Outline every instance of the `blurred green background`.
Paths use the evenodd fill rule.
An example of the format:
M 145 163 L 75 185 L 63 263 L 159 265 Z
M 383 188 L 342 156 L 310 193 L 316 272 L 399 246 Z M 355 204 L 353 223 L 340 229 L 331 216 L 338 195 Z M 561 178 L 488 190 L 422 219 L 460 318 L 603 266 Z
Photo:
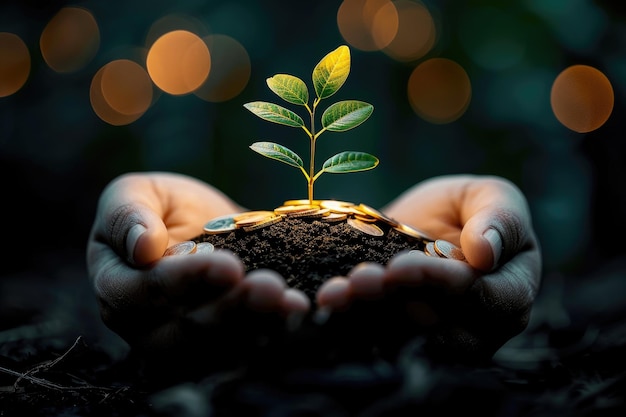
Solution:
M 66 268 L 65 260 L 82 259 L 99 192 L 117 175 L 131 171 L 166 170 L 189 174 L 213 184 L 250 209 L 274 208 L 289 198 L 306 198 L 306 182 L 294 168 L 262 157 L 247 147 L 257 140 L 273 140 L 298 152 L 307 161 L 308 141 L 302 131 L 261 121 L 242 107 L 247 101 L 262 100 L 284 104 L 268 89 L 264 79 L 277 73 L 294 74 L 309 83 L 312 69 L 323 56 L 341 44 L 348 44 L 337 22 L 342 1 L 212 0 L 90 1 L 23 1 L 0 2 L 0 31 L 18 35 L 28 48 L 31 62 L 27 81 L 18 91 L 0 98 L 0 164 L 2 191 L 3 273 L 14 273 L 30 268 Z M 436 175 L 464 173 L 499 175 L 516 183 L 528 197 L 544 253 L 546 274 L 581 276 L 624 255 L 620 241 L 626 232 L 626 156 L 623 113 L 626 90 L 626 7 L 623 2 L 580 0 L 471 0 L 467 1 L 425 0 L 419 4 L 429 11 L 436 35 L 432 47 L 421 57 L 399 60 L 384 50 L 363 50 L 352 46 L 352 70 L 344 87 L 323 105 L 345 99 L 358 99 L 374 104 L 374 114 L 362 125 L 346 133 L 328 133 L 319 138 L 318 162 L 341 150 L 361 150 L 380 157 L 380 165 L 372 171 L 347 175 L 324 174 L 316 183 L 315 197 L 362 202 L 378 208 L 415 183 Z M 238 94 L 224 101 L 209 101 L 194 94 L 171 95 L 154 88 L 152 104 L 135 122 L 116 126 L 96 115 L 90 101 L 90 86 L 97 71 L 113 59 L 131 59 L 142 65 L 156 22 L 169 16 L 197 29 L 200 35 L 227 35 L 245 48 L 249 62 L 249 75 Z M 593 66 L 607 76 L 614 91 L 614 106 L 607 121 L 588 133 L 577 133 L 558 121 L 551 107 L 550 94 L 554 80 L 566 67 L 578 64 Z M 471 101 L 461 116 L 444 124 L 426 120 L 413 110 L 407 92 L 408 78 L 421 63 L 436 57 L 451 59 L 464 69 L 471 83 Z M 95 54 L 78 69 L 66 72 L 54 71 L 43 57 L 39 41 L 46 26 L 63 7 L 79 7 L 91 12 L 99 30 Z

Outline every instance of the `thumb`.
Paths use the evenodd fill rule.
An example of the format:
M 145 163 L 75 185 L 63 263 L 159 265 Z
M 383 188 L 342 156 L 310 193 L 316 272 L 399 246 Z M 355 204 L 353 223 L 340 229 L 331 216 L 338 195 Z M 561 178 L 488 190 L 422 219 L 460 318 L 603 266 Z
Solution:
M 138 207 L 138 222 L 134 224 L 130 222 L 126 240 L 126 252 L 129 262 L 138 266 L 146 265 L 155 261 L 161 258 L 167 246 L 169 238 L 167 229 L 160 217 L 150 210 L 144 209 L 145 213 L 141 213 L 142 209 Z
M 500 208 L 486 208 L 478 212 L 467 221 L 461 233 L 461 244 L 466 258 L 470 265 L 480 270 L 487 271 L 493 270 L 507 261 L 520 251 L 527 242 L 529 227 L 529 219 L 521 212 L 513 208 Z
M 531 215 L 526 199 L 520 190 L 510 182 L 499 180 L 485 180 L 468 189 L 464 203 L 463 227 L 460 238 L 461 246 L 465 256 L 470 265 L 482 271 L 491 271 L 502 265 L 531 243 L 532 235 Z
M 109 242 L 115 252 L 130 263 L 136 266 L 144 266 L 161 258 L 167 246 L 169 240 L 167 229 L 161 218 L 152 209 L 140 204 L 127 203 L 116 207 L 104 208 L 103 221 L 105 233 L 104 239 Z

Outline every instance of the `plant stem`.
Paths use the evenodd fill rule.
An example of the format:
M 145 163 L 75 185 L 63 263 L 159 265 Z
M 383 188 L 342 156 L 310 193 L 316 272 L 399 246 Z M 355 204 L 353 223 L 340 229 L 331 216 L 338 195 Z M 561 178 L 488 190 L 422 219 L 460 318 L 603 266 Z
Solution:
M 312 205 L 313 203 L 313 189 L 315 170 L 315 144 L 316 140 L 315 131 L 315 110 L 319 100 L 316 98 L 313 103 L 312 110 L 309 111 L 310 115 L 310 164 L 308 184 L 308 194 L 309 204 Z

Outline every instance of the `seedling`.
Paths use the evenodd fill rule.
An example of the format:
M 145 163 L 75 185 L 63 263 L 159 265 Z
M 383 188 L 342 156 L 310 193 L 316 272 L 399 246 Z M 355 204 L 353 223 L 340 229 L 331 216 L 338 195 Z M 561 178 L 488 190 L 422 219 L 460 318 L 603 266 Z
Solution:
M 366 102 L 354 100 L 339 101 L 329 106 L 321 116 L 322 129 L 316 132 L 315 123 L 315 113 L 320 102 L 336 93 L 345 82 L 349 74 L 351 61 L 349 47 L 342 45 L 322 58 L 313 70 L 312 80 L 316 96 L 309 106 L 309 91 L 305 82 L 299 78 L 288 74 L 277 74 L 266 80 L 268 86 L 277 95 L 288 103 L 304 106 L 311 119 L 308 127 L 300 116 L 287 108 L 269 102 L 257 101 L 244 104 L 245 107 L 260 118 L 270 122 L 303 129 L 310 139 L 310 160 L 308 172 L 299 155 L 282 145 L 271 142 L 255 142 L 249 147 L 262 155 L 300 169 L 307 180 L 309 203 L 313 202 L 313 184 L 323 172 L 334 173 L 346 173 L 363 171 L 375 168 L 380 163 L 376 157 L 367 153 L 355 151 L 346 151 L 338 153 L 325 161 L 319 171 L 315 172 L 315 149 L 317 140 L 323 132 L 343 132 L 356 127 L 369 118 L 373 111 L 373 106 Z

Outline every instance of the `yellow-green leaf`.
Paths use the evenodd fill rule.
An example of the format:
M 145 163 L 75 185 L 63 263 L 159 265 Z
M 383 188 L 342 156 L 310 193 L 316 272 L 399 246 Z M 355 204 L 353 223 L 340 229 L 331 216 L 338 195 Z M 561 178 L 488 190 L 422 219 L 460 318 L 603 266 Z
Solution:
M 350 51 L 347 45 L 342 45 L 325 56 L 314 68 L 312 76 L 314 88 L 319 99 L 324 99 L 336 93 L 346 80 L 349 74 L 350 68 Z
M 304 121 L 299 115 L 279 105 L 271 103 L 259 101 L 244 104 L 245 109 L 246 108 L 259 117 L 268 121 L 293 127 L 300 127 L 304 126 Z
M 256 142 L 249 146 L 251 149 L 260 154 L 269 158 L 274 159 L 298 168 L 303 168 L 303 161 L 296 153 L 281 145 L 271 142 Z
M 376 157 L 367 153 L 354 151 L 345 151 L 335 155 L 324 162 L 322 171 L 332 173 L 346 173 L 363 171 L 375 168 L 378 165 L 379 161 Z
M 286 101 L 293 104 L 302 105 L 307 105 L 309 98 L 309 94 L 307 86 L 300 78 L 286 74 L 277 74 L 266 80 L 268 86 L 273 92 Z
M 373 106 L 365 102 L 354 100 L 348 100 L 336 103 L 328 107 L 321 117 L 322 125 L 326 130 L 338 132 L 349 130 L 359 125 L 369 118 L 373 111 Z

